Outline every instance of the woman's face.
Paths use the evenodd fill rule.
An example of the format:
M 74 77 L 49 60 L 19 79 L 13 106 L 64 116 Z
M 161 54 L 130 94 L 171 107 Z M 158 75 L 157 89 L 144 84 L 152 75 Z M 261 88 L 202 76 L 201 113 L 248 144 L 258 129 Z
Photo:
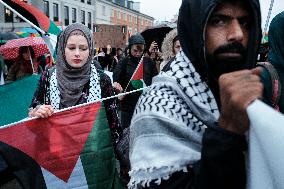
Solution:
M 175 55 L 179 52 L 181 47 L 180 42 L 178 39 L 174 44 L 174 53 Z
M 27 49 L 23 52 L 22 56 L 24 60 L 30 60 L 30 54 L 28 49 Z
M 65 57 L 67 62 L 71 67 L 75 68 L 79 68 L 83 66 L 87 61 L 89 56 L 89 48 L 87 40 L 84 36 L 80 35 L 72 35 L 68 38 L 67 43 L 65 49 Z

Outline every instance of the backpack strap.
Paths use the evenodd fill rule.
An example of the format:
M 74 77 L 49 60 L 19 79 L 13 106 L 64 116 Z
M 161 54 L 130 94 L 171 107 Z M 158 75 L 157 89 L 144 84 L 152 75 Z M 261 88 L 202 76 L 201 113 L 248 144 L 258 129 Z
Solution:
M 281 86 L 282 88 L 280 81 L 279 76 L 277 71 L 271 63 L 267 62 L 259 62 L 258 61 L 257 66 L 260 66 L 266 69 L 269 73 L 271 78 L 272 90 L 272 97 L 271 99 L 272 105 L 275 109 L 279 110 L 279 108 L 278 104 L 280 99 L 281 93 Z

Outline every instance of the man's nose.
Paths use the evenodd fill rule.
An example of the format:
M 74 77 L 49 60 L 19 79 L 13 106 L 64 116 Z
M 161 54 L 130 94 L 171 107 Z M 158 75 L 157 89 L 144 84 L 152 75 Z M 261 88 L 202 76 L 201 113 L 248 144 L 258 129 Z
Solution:
M 230 23 L 229 30 L 227 36 L 227 40 L 231 42 L 236 41 L 237 41 L 241 42 L 244 38 L 244 33 L 242 28 L 238 20 L 236 19 L 234 19 L 231 24 Z
M 136 53 L 135 51 L 135 56 L 140 56 L 141 54 L 141 52 L 137 51 Z

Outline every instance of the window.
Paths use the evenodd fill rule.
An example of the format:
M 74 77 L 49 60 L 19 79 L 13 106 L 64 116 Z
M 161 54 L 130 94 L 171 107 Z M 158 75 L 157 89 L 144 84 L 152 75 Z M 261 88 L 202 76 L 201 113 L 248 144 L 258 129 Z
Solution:
M 53 3 L 53 20 L 55 21 L 59 21 L 59 11 L 58 4 L 57 3 Z
M 48 1 L 44 1 L 44 14 L 49 17 L 49 2 Z
M 65 26 L 68 26 L 69 24 L 69 7 L 65 6 L 64 7 L 64 20 Z
M 81 0 L 82 3 L 85 3 L 85 0 Z
M 104 15 L 105 17 L 106 13 L 106 7 L 104 6 L 102 6 L 102 15 Z
M 91 29 L 92 19 L 92 17 L 91 12 L 88 12 L 88 28 Z
M 112 13 L 111 17 L 114 17 L 115 13 L 114 14 L 114 9 L 112 9 L 111 13 L 112 11 L 111 15 Z
M 77 21 L 77 12 L 76 8 L 72 8 L 72 23 L 78 22 Z
M 10 10 L 6 8 L 5 9 L 5 22 L 13 22 L 13 12 Z
M 85 25 L 85 11 L 81 10 L 81 23 Z
M 87 4 L 91 5 L 91 0 L 87 0 Z

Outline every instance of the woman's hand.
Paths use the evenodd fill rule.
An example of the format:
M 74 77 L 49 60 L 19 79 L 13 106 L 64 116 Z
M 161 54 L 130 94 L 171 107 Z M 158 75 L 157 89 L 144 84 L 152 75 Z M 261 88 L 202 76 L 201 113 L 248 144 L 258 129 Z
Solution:
M 33 117 L 46 118 L 50 116 L 54 113 L 54 110 L 52 106 L 50 105 L 40 105 L 35 108 L 30 110 L 29 113 L 29 117 Z
M 119 93 L 123 92 L 123 88 L 122 87 L 119 83 L 115 82 L 114 81 L 113 86 L 114 88 L 117 93 Z M 118 99 L 121 100 L 125 97 L 123 96 L 119 96 Z
M 115 82 L 114 81 L 113 86 L 118 93 L 121 93 L 123 90 L 122 86 L 117 82 Z

